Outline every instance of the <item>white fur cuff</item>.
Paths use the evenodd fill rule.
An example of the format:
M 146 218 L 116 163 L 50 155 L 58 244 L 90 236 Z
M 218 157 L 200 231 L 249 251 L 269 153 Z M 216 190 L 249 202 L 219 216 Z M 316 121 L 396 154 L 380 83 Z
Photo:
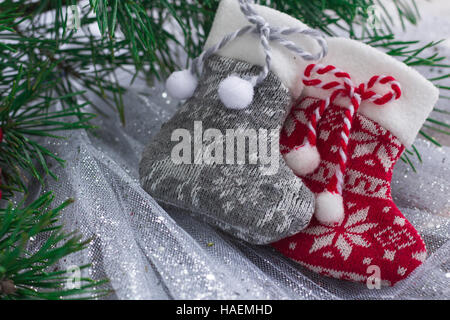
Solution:
M 436 103 L 439 93 L 438 89 L 415 70 L 386 54 L 372 47 L 353 40 L 342 38 L 327 38 L 329 53 L 320 63 L 324 65 L 331 64 L 344 71 L 349 73 L 355 85 L 366 82 L 374 75 L 386 75 L 393 76 L 399 83 L 403 94 L 399 99 L 384 105 L 379 106 L 367 101 L 363 101 L 358 112 L 375 121 L 392 133 L 407 147 L 412 144 L 418 132 Z M 306 86 L 303 95 L 321 98 L 329 97 L 331 91 Z M 387 89 L 375 85 L 374 89 L 383 94 Z M 349 102 L 344 99 L 339 99 L 335 102 L 341 105 Z M 322 81 L 331 80 L 328 76 L 321 76 Z
M 271 42 L 272 54 L 272 61 L 271 70 L 279 77 L 281 81 L 290 91 L 293 97 L 296 98 L 300 95 L 303 89 L 303 85 L 301 81 L 303 71 L 309 63 L 288 50 L 276 43 Z M 224 36 L 241 28 L 250 24 L 240 10 L 238 1 L 234 0 L 222 0 L 217 11 L 209 36 L 205 45 L 206 50 L 221 41 Z M 219 55 L 244 61 L 256 65 L 265 66 L 265 55 L 259 38 L 253 34 L 248 34 L 236 39 L 220 51 Z M 309 28 L 304 24 L 288 15 L 264 6 L 254 5 L 255 10 L 273 27 L 286 27 Z M 321 49 L 315 40 L 307 36 L 297 34 L 285 38 L 292 41 L 300 47 L 307 51 L 314 53 L 319 52 Z

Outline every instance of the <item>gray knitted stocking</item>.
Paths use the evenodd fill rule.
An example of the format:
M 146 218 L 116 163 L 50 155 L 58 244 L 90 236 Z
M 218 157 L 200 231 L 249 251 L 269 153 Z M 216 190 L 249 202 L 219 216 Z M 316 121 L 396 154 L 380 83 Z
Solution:
M 229 58 L 214 55 L 205 61 L 204 69 L 195 93 L 181 108 L 170 121 L 164 124 L 161 130 L 146 148 L 140 166 L 140 179 L 144 189 L 151 194 L 163 207 L 174 207 L 201 218 L 208 223 L 250 243 L 261 244 L 269 243 L 297 233 L 308 225 L 314 209 L 314 198 L 312 194 L 284 163 L 278 148 L 278 133 L 284 121 L 286 113 L 291 105 L 291 96 L 288 90 L 271 71 L 268 76 L 255 90 L 253 101 L 247 109 L 243 110 L 226 109 L 218 97 L 217 90 L 220 82 L 234 73 L 244 79 L 261 73 L 261 68 L 247 63 Z

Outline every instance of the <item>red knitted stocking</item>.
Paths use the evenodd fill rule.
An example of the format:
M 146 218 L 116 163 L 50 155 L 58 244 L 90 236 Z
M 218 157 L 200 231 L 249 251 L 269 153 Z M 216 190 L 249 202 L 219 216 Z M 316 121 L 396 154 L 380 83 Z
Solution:
M 356 112 L 351 119 L 348 142 L 345 146 L 345 159 L 342 190 L 338 195 L 342 197 L 343 216 L 335 221 L 321 218 L 317 220 L 317 206 L 315 216 L 308 227 L 300 233 L 272 244 L 283 254 L 315 272 L 336 278 L 364 282 L 374 271 L 367 272 L 370 265 L 379 267 L 381 281 L 385 284 L 392 285 L 407 276 L 426 259 L 426 249 L 423 241 L 415 229 L 404 217 L 392 200 L 390 185 L 393 167 L 404 149 L 399 140 L 388 131 L 373 121 Z M 301 177 L 305 184 L 317 195 L 333 190 L 329 187 L 336 184 L 336 170 L 342 168 L 342 129 L 348 119 L 348 108 L 331 103 L 321 112 L 319 119 L 314 118 L 324 101 L 311 97 L 306 97 L 293 107 L 281 133 L 280 144 L 282 152 L 286 154 L 293 150 L 303 147 L 309 143 L 316 147 L 320 156 L 318 166 L 314 171 Z M 312 127 L 316 135 L 316 142 L 308 138 Z M 335 207 L 322 205 L 322 210 L 333 211 Z M 369 95 L 362 89 L 359 93 L 362 100 Z

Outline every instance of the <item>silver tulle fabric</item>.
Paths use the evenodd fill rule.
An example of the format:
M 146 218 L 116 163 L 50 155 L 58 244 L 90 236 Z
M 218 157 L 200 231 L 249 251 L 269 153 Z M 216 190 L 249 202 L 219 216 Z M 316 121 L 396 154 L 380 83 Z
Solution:
M 365 285 L 332 279 L 317 275 L 290 261 L 268 246 L 253 246 L 234 239 L 191 217 L 177 212 L 165 212 L 140 186 L 138 179 L 138 163 L 145 143 L 175 111 L 178 106 L 177 102 L 169 100 L 160 85 L 150 88 L 142 84 L 133 86 L 125 96 L 127 109 L 127 125 L 123 127 L 112 110 L 107 117 L 99 117 L 97 131 L 73 131 L 65 141 L 48 140 L 48 147 L 68 162 L 64 168 L 57 166 L 53 168 L 60 181 L 48 180 L 46 189 L 54 191 L 56 198 L 55 205 L 70 197 L 75 198 L 75 203 L 64 210 L 61 220 L 67 231 L 78 231 L 86 238 L 93 239 L 86 250 L 79 252 L 60 262 L 59 268 L 92 263 L 92 267 L 86 270 L 83 275 L 98 279 L 109 278 L 110 299 L 369 299 L 404 298 L 413 299 L 436 298 L 450 298 L 450 147 L 437 148 L 424 141 L 417 141 L 416 145 L 422 154 L 424 164 L 416 164 L 419 173 L 414 173 L 407 164 L 399 161 L 394 170 L 393 189 L 395 202 L 424 238 L 429 252 L 427 261 L 407 279 L 391 288 L 368 289 Z M 33 241 L 31 246 L 38 247 L 44 238 Z M 37 186 L 33 186 L 36 195 L 44 191 Z M 98 107 L 108 110 L 99 100 Z

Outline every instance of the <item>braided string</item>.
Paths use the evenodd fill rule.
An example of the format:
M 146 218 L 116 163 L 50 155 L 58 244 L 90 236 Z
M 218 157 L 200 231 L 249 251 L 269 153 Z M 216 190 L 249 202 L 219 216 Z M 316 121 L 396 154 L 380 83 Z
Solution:
M 327 44 L 325 39 L 318 31 L 307 28 L 307 29 L 283 27 L 271 27 L 263 17 L 259 15 L 248 0 L 238 0 L 241 11 L 251 24 L 224 36 L 220 42 L 200 54 L 193 62 L 190 68 L 191 74 L 201 74 L 206 60 L 237 38 L 247 34 L 253 33 L 259 35 L 265 56 L 265 64 L 263 69 L 259 75 L 250 79 L 254 87 L 264 81 L 268 74 L 270 69 L 272 57 L 272 51 L 269 42 L 274 41 L 308 61 L 315 60 L 319 60 L 327 54 Z M 294 34 L 299 34 L 311 37 L 316 41 L 322 49 L 318 52 L 313 54 L 304 50 L 293 42 L 284 37 Z
M 358 110 L 362 100 L 371 102 L 377 105 L 383 105 L 400 98 L 401 94 L 400 84 L 391 76 L 374 76 L 367 82 L 355 87 L 349 74 L 331 65 L 309 64 L 304 73 L 303 83 L 307 86 L 319 88 L 325 90 L 334 90 L 329 97 L 321 101 L 320 105 L 315 109 L 308 124 L 308 134 L 305 143 L 315 147 L 317 143 L 317 125 L 326 109 L 328 108 L 338 96 L 345 96 L 350 98 L 350 104 L 345 110 L 344 125 L 340 134 L 339 149 L 339 154 L 340 158 L 333 177 L 327 186 L 328 191 L 342 195 L 343 183 L 343 178 L 347 163 L 348 147 L 348 143 L 354 115 Z M 376 84 L 389 85 L 391 90 L 383 95 L 377 93 L 372 89 Z M 337 79 L 329 82 L 324 82 L 320 79 L 312 79 L 311 74 L 317 74 L 319 75 L 330 74 Z
M 264 62 L 266 62 L 262 71 L 259 75 L 251 79 L 253 86 L 260 84 L 267 76 L 270 70 L 271 63 L 272 59 L 272 53 L 269 42 L 269 39 L 271 31 L 270 26 L 263 17 L 259 16 L 256 12 L 251 6 L 249 2 L 244 0 L 239 0 L 239 3 L 241 10 L 246 17 L 248 21 L 256 26 L 256 29 L 260 36 L 261 44 L 263 48 L 266 57 Z

